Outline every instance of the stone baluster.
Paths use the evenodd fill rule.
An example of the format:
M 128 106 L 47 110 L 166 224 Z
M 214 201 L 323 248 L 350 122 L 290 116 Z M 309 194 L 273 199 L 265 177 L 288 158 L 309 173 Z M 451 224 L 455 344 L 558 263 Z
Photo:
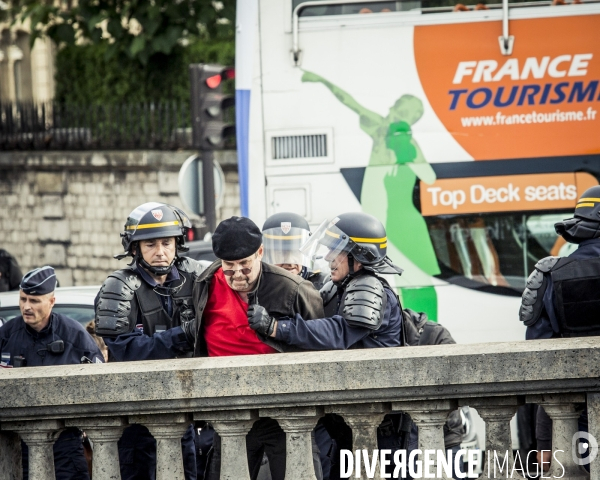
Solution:
M 590 478 L 596 479 L 600 479 L 600 457 L 598 457 L 598 443 L 600 440 L 600 392 L 587 393 L 588 430 L 588 433 L 595 439 L 589 441 L 590 449 Z
M 123 417 L 99 417 L 95 418 L 87 417 L 88 418 L 70 419 L 65 422 L 66 426 L 73 426 L 82 429 L 90 439 L 93 444 L 93 454 L 92 475 L 95 480 L 121 480 L 117 441 L 121 438 L 124 429 L 127 425 L 127 420 Z
M 325 408 L 326 413 L 335 413 L 343 417 L 345 421 L 352 429 L 353 449 L 355 453 L 358 450 L 368 452 L 370 462 L 374 460 L 371 456 L 378 447 L 377 438 L 377 429 L 381 423 L 385 415 L 390 412 L 389 405 L 378 403 L 369 403 L 367 404 L 341 405 L 329 406 Z M 375 479 L 380 479 L 380 459 L 378 455 L 375 459 Z M 364 467 L 364 457 L 361 455 L 361 478 L 367 478 L 366 471 Z M 355 461 L 354 465 L 356 473 L 357 465 Z
M 515 396 L 497 397 L 462 400 L 460 404 L 475 408 L 486 424 L 486 463 L 483 467 L 483 474 L 481 479 L 522 479 L 522 470 L 525 466 L 525 458 L 515 464 L 513 456 L 510 423 L 518 408 L 523 403 Z
M 28 445 L 29 451 L 29 480 L 55 480 L 54 458 L 53 453 L 53 446 L 61 431 L 64 427 L 64 423 L 59 420 L 34 420 L 36 421 L 12 422 L 8 422 L 1 424 L 4 430 L 17 432 L 23 441 Z
M 232 411 L 219 411 L 199 412 L 194 414 L 194 420 L 205 420 L 210 422 L 214 429 L 219 435 L 221 439 L 221 451 L 220 480 L 249 480 L 250 476 L 247 457 L 246 436 L 254 423 L 259 418 L 255 411 L 248 410 L 236 410 Z
M 181 443 L 181 439 L 191 422 L 191 416 L 181 413 L 174 414 L 164 414 L 142 415 L 129 416 L 129 424 L 137 423 L 146 426 L 157 442 L 157 480 L 184 480 L 184 469 Z
M 279 424 L 286 434 L 286 467 L 285 480 L 316 480 L 315 467 L 313 460 L 311 434 L 318 420 L 323 414 L 322 410 L 316 407 L 298 407 L 296 408 L 266 409 L 260 409 L 259 412 L 260 417 L 269 417 L 277 420 Z
M 0 480 L 22 480 L 22 467 L 21 444 L 19 436 L 13 432 L 3 432 L 0 424 Z
M 402 411 L 408 413 L 418 428 L 418 443 L 421 454 L 422 465 L 424 470 L 423 477 L 426 472 L 436 475 L 438 470 L 438 462 L 437 451 L 443 452 L 447 455 L 444 444 L 444 438 L 443 427 L 450 412 L 457 408 L 457 400 L 432 400 L 430 401 L 398 402 L 392 402 L 392 410 L 397 411 Z M 441 470 L 441 476 L 434 477 L 446 480 L 453 477 L 446 475 L 444 468 L 440 466 Z M 425 450 L 435 451 L 435 455 L 431 457 L 425 457 Z
M 561 477 L 571 480 L 584 480 L 590 478 L 584 468 L 574 462 L 573 439 L 578 430 L 578 420 L 582 411 L 581 406 L 586 400 L 585 394 L 580 394 L 548 394 L 527 396 L 527 402 L 540 404 L 552 420 L 552 461 L 548 475 L 557 478 Z

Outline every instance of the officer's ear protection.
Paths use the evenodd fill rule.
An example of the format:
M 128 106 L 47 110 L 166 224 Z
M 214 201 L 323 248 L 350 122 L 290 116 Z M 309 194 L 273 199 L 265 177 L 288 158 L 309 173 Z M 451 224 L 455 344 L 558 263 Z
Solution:
M 368 261 L 373 261 L 377 258 L 375 254 L 369 249 L 365 247 L 359 246 L 357 245 L 353 251 L 360 255 L 364 256 Z

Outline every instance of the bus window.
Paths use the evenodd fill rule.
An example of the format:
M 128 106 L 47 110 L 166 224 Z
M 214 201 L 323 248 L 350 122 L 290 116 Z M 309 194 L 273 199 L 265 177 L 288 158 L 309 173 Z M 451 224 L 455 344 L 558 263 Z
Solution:
M 299 12 L 299 17 L 356 14 L 396 12 L 415 10 L 420 10 L 424 13 L 451 12 L 502 8 L 502 3 L 498 1 L 492 3 L 485 0 L 405 0 L 401 1 L 386 1 L 331 5 L 305 7 Z M 557 4 L 564 0 L 554 0 L 554 4 L 551 0 L 510 0 L 510 7 L 529 6 L 548 6 Z M 294 9 L 306 0 L 292 0 L 292 8 Z M 573 1 L 574 4 L 580 1 Z
M 307 7 L 301 10 L 299 16 L 302 17 L 315 16 L 338 15 L 377 13 L 385 13 L 409 10 L 422 7 L 420 0 L 405 0 L 403 1 L 386 1 L 342 4 L 338 5 L 316 6 Z M 304 1 L 302 0 L 293 0 L 293 9 Z
M 491 293 L 517 296 L 522 293 L 528 276 L 537 261 L 549 255 L 565 256 L 572 252 L 572 247 L 554 232 L 554 223 L 570 216 L 570 212 L 560 213 L 553 212 L 546 214 L 503 213 L 450 216 L 426 217 L 429 234 L 437 257 L 441 272 L 438 277 L 449 282 Z

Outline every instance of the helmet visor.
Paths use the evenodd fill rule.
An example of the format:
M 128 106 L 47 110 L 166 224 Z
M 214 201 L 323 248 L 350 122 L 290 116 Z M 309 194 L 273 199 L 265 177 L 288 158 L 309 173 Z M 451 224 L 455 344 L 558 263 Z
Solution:
M 347 253 L 351 250 L 353 243 L 347 235 L 341 230 L 334 225 L 339 221 L 337 217 L 330 221 L 326 219 L 316 231 L 300 249 L 303 253 L 314 261 L 320 259 L 324 259 L 328 262 L 332 262 L 343 252 Z
M 312 271 L 312 263 L 311 259 L 300 251 L 300 247 L 308 240 L 311 234 L 307 230 L 293 227 L 284 233 L 280 227 L 269 229 L 263 231 L 264 261 L 269 264 L 278 265 L 287 264 L 304 266 Z

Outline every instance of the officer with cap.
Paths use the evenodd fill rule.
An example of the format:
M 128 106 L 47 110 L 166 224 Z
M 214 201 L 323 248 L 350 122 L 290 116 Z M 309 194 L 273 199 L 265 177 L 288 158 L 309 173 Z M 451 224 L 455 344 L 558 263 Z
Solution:
M 316 261 L 300 252 L 300 247 L 308 240 L 311 234 L 309 225 L 305 218 L 297 214 L 289 212 L 282 212 L 270 216 L 265 222 L 262 229 L 264 250 L 264 262 L 278 266 L 313 283 L 316 289 L 320 290 L 329 279 L 329 273 L 321 268 L 315 268 Z
M 52 311 L 55 301 L 54 292 L 57 282 L 54 269 L 48 265 L 29 272 L 24 276 L 20 284 L 19 304 L 21 315 L 6 323 L 0 330 L 0 356 L 3 368 L 78 364 L 88 359 L 95 363 L 103 363 L 103 356 L 93 339 L 78 322 L 64 315 Z M 54 445 L 55 472 L 57 480 L 89 480 L 88 468 L 84 455 L 81 433 L 77 428 L 68 428 L 62 432 Z M 28 448 L 22 443 L 24 471 L 28 471 Z
M 570 243 L 577 244 L 578 248 L 567 257 L 546 257 L 537 263 L 526 284 L 519 313 L 520 320 L 527 326 L 526 339 L 538 339 L 600 335 L 600 290 L 598 286 L 600 282 L 600 186 L 595 186 L 585 191 L 577 202 L 573 217 L 554 224 L 556 233 Z M 552 426 L 551 421 L 543 409 L 538 408 L 536 434 L 538 438 L 538 450 L 551 450 Z M 587 414 L 583 413 L 579 421 L 579 429 L 587 432 Z
M 195 328 L 185 328 L 195 345 L 194 356 L 221 356 L 277 353 L 286 350 L 286 346 L 272 338 L 258 334 L 248 326 L 247 314 L 249 307 L 261 303 L 276 317 L 291 316 L 297 313 L 308 319 L 323 316 L 322 301 L 311 283 L 278 267 L 263 262 L 264 249 L 261 230 L 248 218 L 235 216 L 221 222 L 217 227 L 212 237 L 213 250 L 218 259 L 202 273 L 194 288 L 194 305 L 197 315 Z M 283 480 L 285 475 L 285 434 L 276 421 L 269 418 L 260 418 L 253 426 L 247 437 L 247 452 L 251 479 L 257 478 L 263 453 L 268 455 L 272 480 Z M 220 441 L 216 436 L 214 454 L 208 479 L 218 479 L 220 470 Z
M 191 224 L 186 214 L 176 207 L 162 203 L 150 202 L 139 206 L 130 213 L 121 235 L 124 253 L 115 256 L 118 260 L 129 256 L 133 258 L 128 267 L 111 273 L 103 284 L 96 299 L 95 325 L 97 334 L 103 337 L 110 353 L 110 361 L 125 361 L 178 358 L 191 356 L 193 344 L 189 344 L 183 327 L 194 319 L 195 313 L 192 301 L 193 282 L 201 275 L 202 267 L 198 261 L 177 255 L 186 251 L 185 236 Z M 139 479 L 155 479 L 156 443 L 146 427 L 136 424 L 126 428 L 119 444 L 119 454 L 122 480 Z M 194 443 L 194 429 L 191 424 L 182 440 L 186 480 L 196 480 L 196 461 Z

